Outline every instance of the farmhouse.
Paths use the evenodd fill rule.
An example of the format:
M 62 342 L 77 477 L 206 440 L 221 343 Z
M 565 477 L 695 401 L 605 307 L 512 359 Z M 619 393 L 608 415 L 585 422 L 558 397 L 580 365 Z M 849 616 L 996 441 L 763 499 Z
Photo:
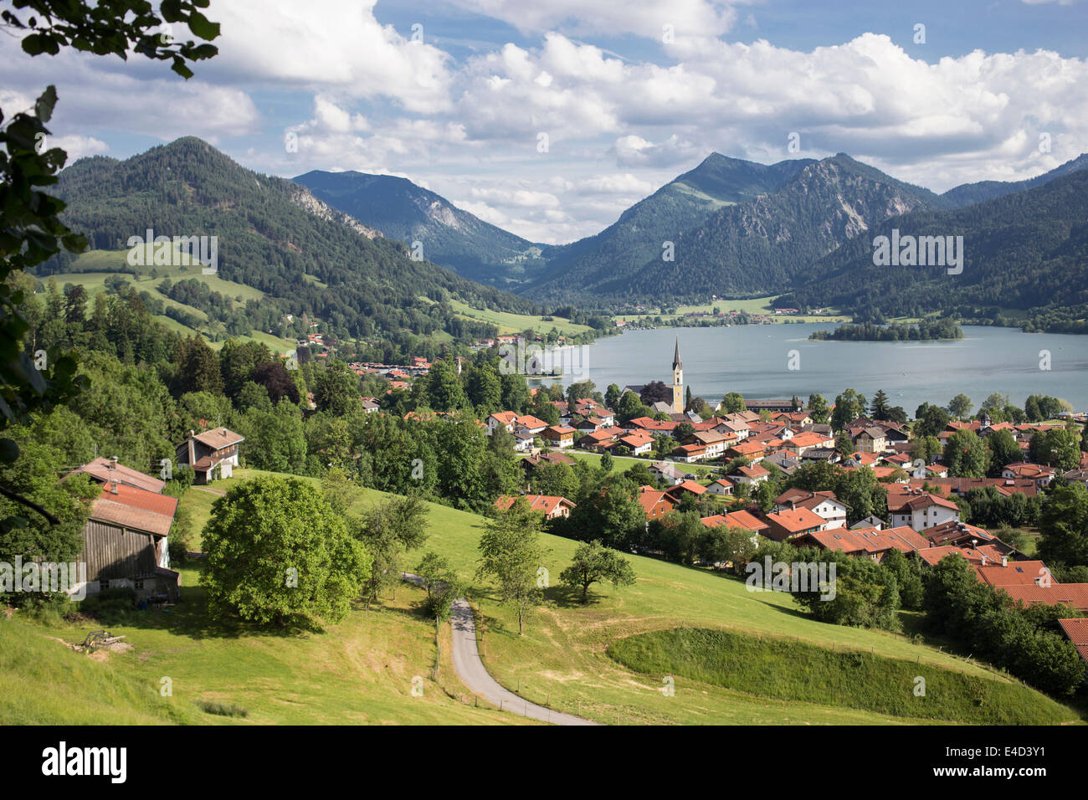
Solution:
M 233 467 L 239 465 L 239 444 L 244 441 L 244 437 L 225 428 L 219 427 L 197 434 L 190 430 L 186 439 L 176 450 L 177 463 L 189 465 L 195 472 L 194 483 L 205 484 L 218 479 L 231 478 Z
M 933 494 L 901 484 L 887 484 L 887 503 L 891 526 L 906 525 L 916 530 L 923 530 L 940 525 L 951 520 L 959 521 L 959 507 L 951 501 Z
M 495 506 L 501 511 L 505 511 L 511 508 L 518 499 L 525 499 L 531 510 L 543 513 L 546 519 L 552 519 L 560 517 L 569 517 L 570 511 L 576 506 L 573 502 L 561 496 L 529 495 L 518 497 L 506 495 L 498 498 L 495 502 Z
M 542 431 L 541 436 L 550 446 L 562 449 L 572 447 L 574 443 L 575 429 L 567 426 L 551 426 Z
M 134 590 L 138 598 L 154 597 L 177 600 L 179 574 L 169 569 L 168 538 L 178 503 L 176 498 L 160 494 L 163 483 L 156 481 L 158 488 L 142 488 L 133 484 L 141 482 L 136 471 L 109 460 L 103 477 L 100 458 L 72 472 L 88 474 L 102 484 L 101 494 L 92 502 L 89 518 L 84 526 L 82 547 L 78 560 L 87 564 L 86 593 L 91 594 L 108 589 L 126 588 Z
M 659 518 L 671 512 L 678 505 L 678 500 L 665 491 L 659 491 L 653 487 L 644 485 L 640 487 L 638 501 L 648 520 Z
M 799 538 L 807 534 L 826 529 L 826 522 L 818 515 L 806 508 L 797 508 L 770 513 L 766 515 L 769 527 L 765 534 L 768 538 L 778 541 L 785 541 Z

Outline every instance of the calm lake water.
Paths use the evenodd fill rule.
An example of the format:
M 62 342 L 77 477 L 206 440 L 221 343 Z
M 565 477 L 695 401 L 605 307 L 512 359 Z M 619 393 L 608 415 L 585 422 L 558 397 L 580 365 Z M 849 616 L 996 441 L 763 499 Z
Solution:
M 1023 333 L 1016 329 L 964 326 L 965 339 L 952 342 L 849 342 L 808 340 L 810 332 L 835 328 L 832 324 L 799 323 L 726 327 L 641 330 L 601 339 L 588 347 L 588 374 L 601 392 L 612 382 L 621 386 L 659 380 L 670 385 L 674 341 L 679 336 L 685 384 L 709 401 L 717 401 L 728 391 L 738 391 L 748 399 L 788 398 L 795 394 L 805 400 L 812 391 L 821 393 L 830 401 L 845 388 L 853 387 L 870 399 L 878 389 L 884 389 L 894 404 L 902 406 L 910 416 L 923 401 L 945 404 L 959 392 L 965 393 L 978 405 L 992 392 L 1006 393 L 1020 407 L 1029 394 L 1046 394 L 1066 399 L 1079 411 L 1088 409 L 1088 336 Z M 1050 351 L 1051 370 L 1040 370 L 1041 350 Z M 788 369 L 792 351 L 797 351 L 796 370 Z

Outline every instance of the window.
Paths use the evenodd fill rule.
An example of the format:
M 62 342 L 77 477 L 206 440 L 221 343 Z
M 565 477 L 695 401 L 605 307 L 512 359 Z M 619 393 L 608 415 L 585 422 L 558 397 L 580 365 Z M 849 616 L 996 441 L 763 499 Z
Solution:
M 109 579 L 103 579 L 99 581 L 99 585 L 100 591 L 107 591 L 109 588 Z
M 144 579 L 137 579 L 135 582 L 135 590 L 143 590 L 144 586 Z

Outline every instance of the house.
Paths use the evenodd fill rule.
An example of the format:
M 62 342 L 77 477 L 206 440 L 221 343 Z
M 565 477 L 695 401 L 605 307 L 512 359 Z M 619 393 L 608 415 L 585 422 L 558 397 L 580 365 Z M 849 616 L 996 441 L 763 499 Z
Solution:
M 883 530 L 888 524 L 875 515 L 871 515 L 862 519 L 850 526 L 850 530 L 870 529 Z
M 953 502 L 937 495 L 902 484 L 887 484 L 887 504 L 891 526 L 907 525 L 915 530 L 920 531 L 954 520 L 959 521 L 959 507 Z
M 1082 615 L 1088 611 L 1088 583 L 1068 584 L 1060 584 L 1053 581 L 1049 586 L 1033 585 L 1010 585 L 1002 588 L 1013 600 L 1026 606 L 1041 604 L 1052 605 L 1065 605 Z
M 769 529 L 769 525 L 746 510 L 737 511 L 705 517 L 700 520 L 707 527 L 716 527 L 723 526 L 748 530 L 760 535 Z
M 775 500 L 775 511 L 782 511 L 801 507 L 809 509 L 826 521 L 826 528 L 846 528 L 847 506 L 836 498 L 835 493 L 828 491 L 814 492 L 798 489 L 788 489 Z
M 653 437 L 643 433 L 635 433 L 619 437 L 616 442 L 616 446 L 629 450 L 632 455 L 638 456 L 643 455 L 652 451 L 654 443 Z
M 731 496 L 733 493 L 733 483 L 729 479 L 724 478 L 713 481 L 707 488 L 709 493 L 719 496 Z
M 72 472 L 88 474 L 103 484 L 99 496 L 93 500 L 87 521 L 82 532 L 82 545 L 78 561 L 86 564 L 86 583 L 73 588 L 92 594 L 109 589 L 133 589 L 139 599 L 154 598 L 177 601 L 179 574 L 170 569 L 168 539 L 178 504 L 177 498 L 161 494 L 162 482 L 157 490 L 136 486 L 135 471 L 110 459 L 105 482 L 98 478 L 100 458 Z
M 577 440 L 578 447 L 585 450 L 593 452 L 603 452 L 609 444 L 616 439 L 616 433 L 612 430 L 605 429 L 591 432 L 583 436 Z
M 705 445 L 697 444 L 687 444 L 678 446 L 672 453 L 672 457 L 679 461 L 686 463 L 692 463 L 705 460 L 707 459 L 707 449 Z
M 638 501 L 646 516 L 647 520 L 655 519 L 664 516 L 670 512 L 677 506 L 679 501 L 667 492 L 658 490 L 650 486 L 641 486 L 639 492 Z
M 1012 587 L 1035 587 L 1054 583 L 1049 570 L 1041 560 L 1009 561 L 1007 557 L 1003 557 L 997 562 L 987 559 L 987 563 L 975 565 L 975 570 L 980 581 L 996 588 L 1005 589 Z
M 709 460 L 722 458 L 729 443 L 736 440 L 735 436 L 723 434 L 716 431 L 696 431 L 686 440 L 686 444 L 701 445 L 705 448 L 705 457 Z
M 834 448 L 834 438 L 829 435 L 825 435 L 814 431 L 804 431 L 793 436 L 785 446 L 785 448 L 800 457 L 813 448 Z
M 523 415 L 516 418 L 516 425 L 526 429 L 534 435 L 540 434 L 544 429 L 548 427 L 548 423 L 531 415 Z
M 549 426 L 542 431 L 540 435 L 550 446 L 562 449 L 572 447 L 574 443 L 574 437 L 576 432 L 573 428 L 565 426 Z
M 798 545 L 814 545 L 827 550 L 842 552 L 848 555 L 866 556 L 879 563 L 893 549 L 905 553 L 910 553 L 926 549 L 929 544 L 925 538 L 910 528 L 904 526 L 885 530 L 869 529 L 841 529 L 819 531 L 806 534 L 797 540 Z
M 874 453 L 879 453 L 887 449 L 887 438 L 884 430 L 877 426 L 873 425 L 860 428 L 856 433 L 851 433 L 851 440 L 857 450 L 861 452 Z
M 520 428 L 514 434 L 514 448 L 515 452 L 530 452 L 534 446 L 535 436 L 528 429 Z
M 665 461 L 659 461 L 651 464 L 649 471 L 659 479 L 671 485 L 676 485 L 687 479 L 695 477 L 682 471 L 673 464 Z
M 666 492 L 679 501 L 683 496 L 688 495 L 698 497 L 708 492 L 708 488 L 692 480 L 685 480 L 667 489 Z
M 766 448 L 763 443 L 754 441 L 743 441 L 731 446 L 725 451 L 725 455 L 730 459 L 739 458 L 747 458 L 751 463 L 756 464 L 763 459 L 766 453 Z
M 792 540 L 825 529 L 826 525 L 825 520 L 807 508 L 795 508 L 767 514 L 766 517 L 769 527 L 764 535 L 776 541 L 783 541 Z
M 543 513 L 546 519 L 564 518 L 569 517 L 571 510 L 576 507 L 573 502 L 561 496 L 533 495 L 525 495 L 520 498 L 525 500 L 531 510 Z M 501 511 L 505 511 L 511 508 L 519 498 L 514 496 L 505 495 L 499 497 L 495 502 L 495 506 Z
M 103 457 L 99 457 L 71 471 L 69 475 L 87 474 L 93 479 L 102 484 L 117 482 L 121 484 L 161 494 L 165 486 L 165 482 L 118 463 L 118 459 L 114 457 L 109 459 Z
M 749 484 L 757 484 L 765 481 L 770 477 L 770 472 L 758 464 L 739 467 L 733 475 L 728 476 L 734 483 Z
M 367 397 L 361 398 L 362 407 L 365 413 L 370 414 L 377 413 L 380 411 L 380 407 L 375 398 Z
M 1007 464 L 1002 471 L 1002 477 L 1008 479 L 1026 479 L 1034 481 L 1039 488 L 1043 488 L 1051 483 L 1055 476 L 1055 471 L 1050 467 L 1036 464 L 1021 462 Z
M 196 434 L 190 429 L 186 441 L 176 448 L 177 463 L 188 465 L 194 470 L 194 483 L 205 484 L 221 478 L 226 479 L 232 476 L 233 467 L 239 465 L 239 445 L 244 441 L 244 437 L 225 428 L 219 427 Z
M 504 411 L 490 414 L 486 421 L 487 428 L 486 432 L 490 437 L 498 428 L 503 428 L 508 432 L 513 433 L 517 421 L 518 415 L 512 411 Z

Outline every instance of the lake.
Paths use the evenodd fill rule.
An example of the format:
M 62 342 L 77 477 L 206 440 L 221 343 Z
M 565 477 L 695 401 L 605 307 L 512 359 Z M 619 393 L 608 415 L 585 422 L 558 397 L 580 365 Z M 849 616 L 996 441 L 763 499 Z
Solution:
M 946 405 L 957 393 L 964 392 L 978 405 L 992 392 L 1006 393 L 1014 404 L 1022 407 L 1028 394 L 1045 394 L 1067 399 L 1079 412 L 1088 408 L 1088 337 L 1056 334 L 1029 334 L 1010 328 L 963 326 L 964 339 L 946 342 L 852 342 L 808 340 L 809 333 L 836 328 L 828 322 L 720 327 L 637 330 L 595 341 L 586 353 L 589 377 L 602 393 L 609 384 L 642 384 L 658 379 L 670 385 L 674 342 L 679 337 L 685 385 L 712 403 L 733 390 L 750 399 L 788 398 L 796 394 L 804 400 L 814 391 L 823 394 L 830 402 L 846 387 L 853 387 L 870 399 L 878 389 L 884 389 L 894 405 L 901 405 L 911 417 L 923 401 Z M 1050 370 L 1040 369 L 1041 351 L 1050 351 Z

